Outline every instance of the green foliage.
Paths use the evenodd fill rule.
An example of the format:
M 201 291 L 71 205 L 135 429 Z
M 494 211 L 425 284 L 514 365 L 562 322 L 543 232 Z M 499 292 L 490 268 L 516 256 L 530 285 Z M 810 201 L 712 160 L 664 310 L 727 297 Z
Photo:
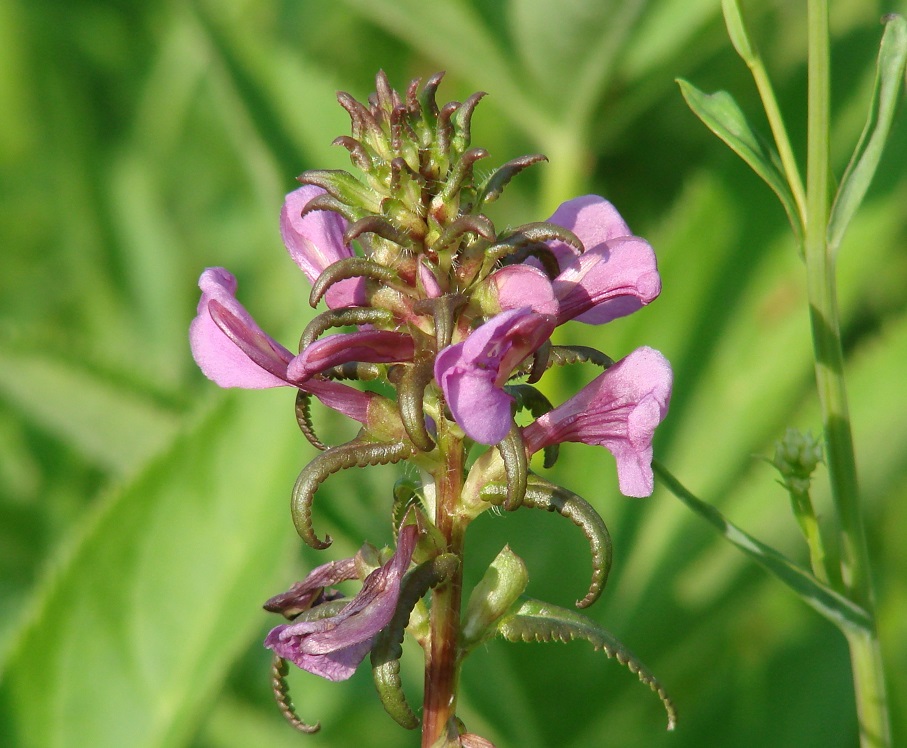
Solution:
M 646 3 L 345 0 L 341 3 L 51 3 L 14 0 L 0 5 L 0 477 L 0 744 L 15 746 L 196 746 L 400 744 L 406 737 L 383 712 L 366 668 L 346 684 L 290 673 L 291 691 L 303 717 L 323 724 L 319 737 L 295 736 L 271 701 L 261 602 L 319 563 L 389 539 L 395 467 L 340 472 L 319 489 L 314 525 L 336 539 L 327 552 L 299 551 L 287 508 L 294 478 L 315 451 L 297 431 L 291 392 L 222 393 L 195 370 L 184 335 L 198 298 L 194 280 L 208 264 L 234 270 L 247 308 L 289 347 L 311 317 L 307 285 L 281 247 L 276 223 L 282 196 L 303 169 L 345 168 L 347 153 L 329 143 L 348 128 L 333 91 L 367 95 L 378 67 L 396 84 L 446 68 L 442 97 L 462 100 L 476 89 L 490 92 L 473 119 L 473 143 L 489 150 L 488 171 L 526 152 L 549 156 L 508 185 L 509 209 L 494 203 L 496 227 L 544 220 L 559 201 L 588 191 L 606 195 L 658 253 L 665 291 L 656 303 L 625 321 L 571 332 L 618 359 L 643 342 L 663 350 L 675 368 L 676 393 L 655 454 L 692 490 L 754 536 L 806 563 L 801 537 L 764 458 L 788 425 L 818 429 L 803 275 L 773 196 L 690 115 L 672 82 L 678 76 L 736 92 L 740 116 L 755 123 L 759 105 L 747 69 L 728 46 L 718 3 L 660 0 Z M 505 746 L 618 745 L 850 746 L 856 741 L 846 651 L 836 630 L 664 492 L 640 501 L 619 496 L 609 456 L 593 447 L 565 444 L 551 478 L 587 499 L 608 523 L 615 559 L 603 596 L 585 613 L 641 656 L 678 703 L 679 727 L 668 737 L 657 703 L 581 645 L 521 647 L 493 640 L 473 653 L 463 673 L 463 715 L 469 728 Z M 834 142 L 862 143 L 843 183 L 833 226 L 850 222 L 839 265 L 855 433 L 878 571 L 880 632 L 895 680 L 907 671 L 907 507 L 903 366 L 907 350 L 907 172 L 907 128 L 889 107 L 899 62 L 890 26 L 877 89 L 869 72 L 881 32 L 874 3 L 834 2 Z M 527 594 L 569 605 L 588 582 L 588 547 L 573 527 L 540 511 L 478 520 L 467 553 L 471 585 L 506 541 L 531 570 Z M 746 8 L 782 110 L 791 113 L 794 155 L 803 153 L 794 114 L 803 112 L 805 28 L 798 6 L 753 0 Z M 415 649 L 400 659 L 402 685 L 415 705 L 422 677 Z M 554 404 L 596 368 L 576 366 L 543 393 Z M 907 737 L 907 683 L 893 685 L 895 739 Z M 315 403 L 312 416 L 327 444 L 344 428 Z M 829 499 L 821 465 L 811 488 L 820 522 Z M 890 134 L 883 157 L 875 146 L 882 127 Z

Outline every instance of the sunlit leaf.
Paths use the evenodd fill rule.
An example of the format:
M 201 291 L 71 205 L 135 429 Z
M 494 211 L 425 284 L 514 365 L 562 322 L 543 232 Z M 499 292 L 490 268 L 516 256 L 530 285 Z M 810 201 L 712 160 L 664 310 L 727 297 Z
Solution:
M 0 699 L 0 723 L 7 732 L 5 746 L 181 746 L 233 661 L 262 622 L 261 601 L 282 584 L 273 579 L 293 540 L 286 511 L 286 490 L 298 457 L 295 439 L 283 439 L 273 427 L 291 405 L 281 393 L 244 393 L 215 411 L 127 487 L 109 497 L 89 523 L 73 549 L 59 559 L 4 667 Z
M 756 539 L 724 518 L 716 508 L 700 500 L 690 492 L 663 466 L 656 462 L 652 466 L 660 481 L 666 485 L 672 493 L 691 509 L 721 532 L 724 538 L 748 555 L 796 592 L 804 601 L 838 626 L 844 628 L 871 630 L 872 626 L 871 619 L 864 610 L 817 580 L 810 574 L 794 564 L 776 550 Z
M 830 251 L 835 252 L 840 245 L 847 227 L 860 205 L 877 170 L 892 124 L 898 100 L 904 89 L 905 66 L 907 66 L 907 20 L 901 16 L 892 15 L 887 22 L 878 58 L 876 78 L 868 117 L 863 131 L 842 180 L 832 208 L 827 234 Z
M 795 234 L 800 235 L 800 226 L 796 204 L 790 188 L 785 178 L 778 153 L 752 127 L 731 95 L 724 91 L 719 91 L 713 94 L 705 94 L 687 81 L 678 80 L 683 95 L 688 105 L 703 123 L 747 163 L 768 185 L 778 197 L 788 216 Z

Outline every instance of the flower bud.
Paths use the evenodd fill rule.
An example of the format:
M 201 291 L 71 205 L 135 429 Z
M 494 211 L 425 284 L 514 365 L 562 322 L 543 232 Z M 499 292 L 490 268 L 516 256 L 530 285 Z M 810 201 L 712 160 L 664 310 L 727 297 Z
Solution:
M 819 463 L 823 461 L 822 444 L 809 432 L 803 434 L 795 428 L 788 428 L 783 438 L 775 443 L 775 454 L 771 461 L 782 476 L 782 483 L 788 491 L 801 494 L 809 491 L 812 474 Z
M 473 646 L 483 640 L 491 628 L 503 615 L 507 613 L 523 592 L 528 582 L 528 572 L 522 559 L 505 546 L 489 567 L 482 579 L 473 590 L 470 596 L 464 618 L 462 632 L 464 641 L 467 647 Z

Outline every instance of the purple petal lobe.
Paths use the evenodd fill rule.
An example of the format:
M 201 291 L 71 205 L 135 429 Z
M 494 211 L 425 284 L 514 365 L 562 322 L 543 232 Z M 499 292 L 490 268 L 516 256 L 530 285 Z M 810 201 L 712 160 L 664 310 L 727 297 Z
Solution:
M 510 411 L 513 400 L 502 388 L 515 367 L 550 337 L 555 325 L 555 317 L 535 313 L 529 306 L 502 312 L 474 330 L 464 342 L 450 346 L 439 353 L 435 365 L 435 374 L 456 421 L 472 440 L 485 444 L 497 444 L 507 435 L 512 420 Z
M 354 557 L 337 561 L 333 561 L 318 567 L 308 574 L 304 580 L 296 583 L 286 592 L 270 598 L 263 606 L 265 610 L 281 614 L 290 618 L 322 601 L 325 587 L 356 578 L 356 565 Z
M 537 268 L 527 265 L 509 265 L 498 270 L 491 276 L 498 293 L 498 302 L 502 311 L 528 306 L 538 314 L 557 315 L 559 306 L 551 282 L 545 274 Z
M 603 446 L 610 450 L 616 459 L 620 491 L 628 496 L 640 497 L 650 495 L 653 489 L 652 458 L 652 440 L 656 426 L 663 420 L 667 412 L 672 386 L 672 373 L 669 363 L 658 351 L 646 347 L 638 349 L 603 373 L 573 397 L 525 428 L 523 435 L 527 449 L 533 453 L 551 444 L 570 441 Z
M 316 341 L 305 348 L 288 366 L 288 379 L 294 383 L 302 383 L 314 375 L 340 364 L 352 362 L 386 363 L 408 361 L 412 359 L 414 351 L 413 339 L 408 335 L 391 331 L 375 330 L 366 330 L 350 333 L 341 333 L 327 336 Z
M 286 367 L 292 356 L 289 351 L 265 334 L 235 297 L 237 285 L 235 277 L 223 268 L 208 268 L 202 274 L 199 283 L 202 293 L 197 315 L 190 325 L 190 343 L 194 359 L 205 375 L 222 387 L 265 388 L 286 385 Z
M 596 195 L 586 195 L 562 203 L 547 221 L 571 230 L 583 243 L 586 250 L 618 237 L 629 236 L 633 234 L 614 206 L 608 200 Z M 576 255 L 576 250 L 560 242 L 551 242 L 550 246 L 563 268 L 566 261 Z
M 372 392 L 364 392 L 339 382 L 310 380 L 302 385 L 297 385 L 301 390 L 314 395 L 326 406 L 365 425 L 369 423 L 369 407 L 374 398 L 382 397 Z

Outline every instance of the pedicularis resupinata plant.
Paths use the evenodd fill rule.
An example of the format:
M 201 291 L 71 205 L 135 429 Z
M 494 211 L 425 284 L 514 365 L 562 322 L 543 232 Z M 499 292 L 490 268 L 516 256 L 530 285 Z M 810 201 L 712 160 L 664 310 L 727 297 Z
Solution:
M 299 730 L 315 731 L 295 713 L 284 679 L 289 663 L 333 681 L 345 680 L 369 656 L 378 694 L 391 717 L 410 730 L 421 722 L 404 697 L 399 674 L 402 638 L 408 632 L 425 652 L 425 689 L 421 721 L 424 746 L 491 745 L 456 718 L 459 668 L 471 650 L 494 636 L 513 641 L 585 640 L 632 669 L 664 702 L 670 728 L 676 719 L 673 706 L 656 678 L 604 629 L 576 611 L 523 596 L 529 573 L 523 561 L 505 545 L 473 590 L 463 590 L 464 538 L 469 524 L 486 510 L 544 509 L 577 524 L 592 552 L 592 580 L 576 607 L 586 608 L 597 600 L 608 578 L 612 549 L 606 523 L 585 499 L 542 477 L 565 441 L 601 445 L 615 455 L 620 492 L 638 498 L 653 493 L 652 437 L 669 408 L 672 370 L 660 352 L 642 346 L 618 362 L 590 347 L 552 345 L 552 332 L 569 321 L 600 325 L 636 311 L 659 296 L 661 284 L 652 247 L 633 233 L 610 202 L 593 194 L 567 201 L 549 219 L 499 231 L 484 212 L 516 174 L 546 157 L 532 155 L 512 160 L 479 180 L 474 166 L 490 154 L 470 144 L 470 121 L 483 93 L 439 107 L 435 97 L 442 75 L 412 82 L 401 96 L 379 72 L 376 92 L 365 106 L 343 92 L 337 97 L 352 121 L 352 134 L 334 141 L 348 150 L 359 177 L 343 171 L 307 171 L 298 178 L 303 186 L 287 195 L 280 218 L 281 235 L 291 256 L 312 285 L 310 303 L 327 307 L 303 329 L 296 355 L 263 332 L 236 298 L 237 280 L 223 268 L 208 268 L 200 279 L 202 298 L 190 334 L 194 357 L 205 374 L 221 386 L 253 388 L 288 386 L 297 389 L 296 416 L 303 435 L 322 452 L 303 469 L 292 491 L 291 510 L 297 533 L 314 549 L 328 549 L 332 539 L 318 536 L 313 519 L 313 500 L 322 481 L 341 469 L 406 461 L 413 466 L 388 494 L 387 513 L 394 526 L 397 548 L 380 551 L 366 543 L 355 557 L 327 562 L 264 606 L 289 620 L 271 630 L 264 645 L 274 652 L 273 685 L 282 711 Z M 571 398 L 555 407 L 535 386 L 550 367 L 571 365 L 595 366 L 602 372 Z M 359 434 L 347 443 L 329 447 L 320 440 L 310 416 L 311 397 L 361 424 Z M 344 598 L 333 586 L 357 578 L 363 584 L 353 599 Z M 538 452 L 539 472 L 529 467 Z
M 642 346 L 618 361 L 591 347 L 551 344 L 555 328 L 573 321 L 572 332 L 631 314 L 656 299 L 662 287 L 652 247 L 633 233 L 610 202 L 593 194 L 568 200 L 547 220 L 500 230 L 484 212 L 515 175 L 546 158 L 537 154 L 515 159 L 480 177 L 475 165 L 490 154 L 470 144 L 470 122 L 482 93 L 440 106 L 435 102 L 440 73 L 398 94 L 382 73 L 367 106 L 342 93 L 337 96 L 352 121 L 352 135 L 336 138 L 360 173 L 310 170 L 298 177 L 303 186 L 287 195 L 279 223 L 288 252 L 312 285 L 310 303 L 326 307 L 303 329 L 296 355 L 263 332 L 236 299 L 237 280 L 223 268 L 208 268 L 201 276 L 202 298 L 190 334 L 194 357 L 205 374 L 222 387 L 294 387 L 300 431 L 321 453 L 302 470 L 292 492 L 291 513 L 299 536 L 314 549 L 328 549 L 332 540 L 316 532 L 312 503 L 321 483 L 340 469 L 407 462 L 410 466 L 386 500 L 397 547 L 381 551 L 366 543 L 355 557 L 328 561 L 264 606 L 289 620 L 270 631 L 264 645 L 274 652 L 273 689 L 285 717 L 304 733 L 319 729 L 299 718 L 284 680 L 290 663 L 332 681 L 348 679 L 367 656 L 384 709 L 405 729 L 422 728 L 422 747 L 491 746 L 457 717 L 458 678 L 465 656 L 487 640 L 544 641 L 584 640 L 629 667 L 663 701 L 671 730 L 677 715 L 656 677 L 603 628 L 575 610 L 524 597 L 529 571 L 506 544 L 471 591 L 464 588 L 464 537 L 471 522 L 484 512 L 543 508 L 576 524 L 592 551 L 592 583 L 575 606 L 586 609 L 600 597 L 611 567 L 611 542 L 605 522 L 585 499 L 543 477 L 565 441 L 604 446 L 615 458 L 620 492 L 629 497 L 649 496 L 656 474 L 671 492 L 840 629 L 850 649 L 861 746 L 891 746 L 887 696 L 846 394 L 834 264 L 846 229 L 868 189 L 890 130 L 907 63 L 907 21 L 886 15 L 875 89 L 866 128 L 833 198 L 829 188 L 829 44 L 827 0 L 810 0 L 807 162 L 805 186 L 769 81 L 735 0 L 722 0 L 731 41 L 754 75 L 774 142 L 762 139 L 727 92 L 707 95 L 681 80 L 682 92 L 692 110 L 770 185 L 786 209 L 805 267 L 824 440 L 791 429 L 779 441 L 774 459 L 809 550 L 809 570 L 744 532 L 690 492 L 652 456 L 653 434 L 668 412 L 672 386 L 671 366 L 659 352 Z M 602 371 L 568 400 L 554 405 L 535 386 L 551 367 L 594 366 Z M 424 651 L 425 673 L 421 719 L 405 698 L 400 677 L 401 644 L 407 632 Z M 320 440 L 309 413 L 312 398 L 362 425 L 356 438 L 329 447 Z M 828 467 L 834 516 L 822 525 L 810 497 L 811 475 L 823 461 Z M 360 579 L 359 592 L 348 600 L 334 586 Z

